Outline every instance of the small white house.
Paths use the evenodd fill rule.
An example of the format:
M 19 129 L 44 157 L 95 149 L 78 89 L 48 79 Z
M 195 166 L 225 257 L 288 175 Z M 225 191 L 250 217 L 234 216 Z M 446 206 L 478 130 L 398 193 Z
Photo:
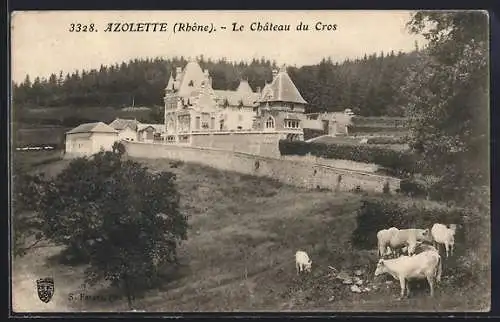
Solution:
M 99 152 L 100 150 L 111 151 L 114 143 L 119 140 L 118 135 L 118 131 L 103 122 L 97 122 L 93 123 L 84 123 L 71 130 L 66 132 L 65 147 L 65 153 L 72 155 L 91 155 Z
M 140 124 L 137 120 L 133 120 L 116 118 L 116 119 L 108 125 L 118 131 L 118 136 L 119 140 L 133 141 L 137 141 L 138 139 L 137 133 L 138 125 Z

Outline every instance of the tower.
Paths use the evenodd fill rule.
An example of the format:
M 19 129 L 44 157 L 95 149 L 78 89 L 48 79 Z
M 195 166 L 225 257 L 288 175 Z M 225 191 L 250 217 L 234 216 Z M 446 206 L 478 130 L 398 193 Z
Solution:
M 164 104 L 165 104 L 164 115 L 164 120 L 165 132 L 167 133 L 169 132 L 168 125 L 169 127 L 168 120 L 172 117 L 174 112 L 177 108 L 178 98 L 177 91 L 175 88 L 175 81 L 173 77 L 172 73 L 170 73 L 170 77 L 167 85 L 165 89 Z M 171 122 L 169 126 L 172 126 Z

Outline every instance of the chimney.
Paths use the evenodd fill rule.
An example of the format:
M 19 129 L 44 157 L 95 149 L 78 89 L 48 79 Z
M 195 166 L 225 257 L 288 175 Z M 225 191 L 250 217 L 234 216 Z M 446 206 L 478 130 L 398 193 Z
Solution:
M 273 81 L 275 79 L 278 73 L 279 72 L 275 69 L 273 69 L 272 73 L 273 77 Z
M 180 73 L 181 75 L 182 70 L 181 67 L 176 67 L 176 75 L 177 77 Z

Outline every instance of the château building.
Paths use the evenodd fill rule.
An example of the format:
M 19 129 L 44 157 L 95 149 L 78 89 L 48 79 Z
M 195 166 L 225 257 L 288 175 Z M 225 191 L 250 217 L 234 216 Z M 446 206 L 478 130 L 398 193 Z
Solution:
M 279 71 L 274 70 L 272 83 L 266 84 L 262 90 L 253 91 L 246 80 L 241 80 L 239 86 L 235 91 L 227 90 L 213 90 L 212 81 L 208 70 L 203 70 L 196 61 L 189 61 L 184 69 L 177 66 L 175 76 L 171 73 L 165 92 L 165 125 L 166 141 L 172 143 L 180 143 L 191 144 L 193 136 L 216 132 L 218 134 L 238 132 L 242 134 L 258 132 L 265 133 L 281 133 L 286 138 L 300 140 L 304 138 L 301 123 L 305 118 L 305 107 L 307 103 L 302 97 L 283 66 Z

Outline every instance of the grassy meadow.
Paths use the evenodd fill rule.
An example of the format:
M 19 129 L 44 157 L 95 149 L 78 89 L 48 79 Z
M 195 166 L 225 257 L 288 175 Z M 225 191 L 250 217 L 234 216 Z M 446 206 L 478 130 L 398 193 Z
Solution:
M 273 180 L 220 171 L 212 168 L 185 163 L 173 168 L 168 160 L 138 160 L 154 171 L 169 170 L 177 174 L 177 184 L 181 194 L 181 208 L 189 216 L 188 240 L 179 248 L 180 266 L 178 269 L 166 269 L 164 282 L 136 299 L 136 308 L 150 312 L 172 311 L 481 311 L 489 308 L 489 280 L 459 279 L 451 273 L 462 268 L 463 257 L 444 259 L 444 279 L 437 288 L 434 300 L 428 297 L 428 286 L 418 284 L 412 288 L 413 297 L 401 301 L 395 299 L 399 295 L 399 283 L 388 277 L 374 279 L 373 273 L 377 262 L 376 244 L 372 250 L 358 250 L 351 245 L 351 236 L 356 227 L 356 218 L 362 195 L 329 191 L 311 191 L 282 184 Z M 128 310 L 126 298 L 116 298 L 110 301 L 80 300 L 81 286 L 84 279 L 84 265 L 78 266 L 63 264 L 57 259 L 62 248 L 46 244 L 34 249 L 23 258 L 14 258 L 12 275 L 14 311 L 101 311 L 113 312 Z M 363 269 L 361 277 L 372 291 L 358 294 L 330 276 L 329 264 L 340 271 L 352 272 L 355 269 Z M 55 175 L 68 164 L 69 161 L 54 159 L 45 163 L 33 165 L 33 160 L 40 160 L 42 154 L 46 154 L 45 158 L 56 158 L 50 152 L 26 152 L 17 159 L 23 159 L 28 153 L 38 153 L 40 157 L 25 161 L 28 170 Z M 53 276 L 55 280 L 55 297 L 46 305 L 37 299 L 35 279 L 42 276 Z M 311 275 L 296 276 L 294 254 L 299 248 L 308 252 L 314 262 Z M 89 288 L 83 292 L 88 295 L 116 293 L 117 291 L 101 286 L 101 289 Z M 457 248 L 474 247 L 458 244 Z

